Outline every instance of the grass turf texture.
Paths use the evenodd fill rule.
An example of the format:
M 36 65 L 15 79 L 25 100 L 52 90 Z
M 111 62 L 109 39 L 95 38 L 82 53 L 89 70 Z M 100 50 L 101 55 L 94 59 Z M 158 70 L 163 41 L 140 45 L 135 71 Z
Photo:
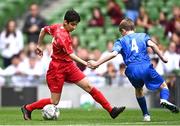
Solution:
M 41 111 L 39 110 L 33 112 L 32 115 L 32 120 L 30 121 L 24 121 L 22 117 L 22 112 L 21 114 L 20 108 L 11 108 L 4 107 L 0 108 L 0 125 L 59 125 L 80 126 L 102 126 L 127 125 L 180 125 L 180 114 L 173 114 L 166 110 L 162 109 L 152 109 L 150 110 L 151 116 L 151 122 L 143 122 L 142 120 L 142 116 L 140 110 L 134 110 L 126 109 L 120 116 L 115 119 L 111 119 L 108 113 L 105 111 L 101 109 L 83 110 L 85 109 L 61 109 L 60 114 L 60 118 L 57 120 L 52 120 L 48 121 L 43 119 L 41 115 Z

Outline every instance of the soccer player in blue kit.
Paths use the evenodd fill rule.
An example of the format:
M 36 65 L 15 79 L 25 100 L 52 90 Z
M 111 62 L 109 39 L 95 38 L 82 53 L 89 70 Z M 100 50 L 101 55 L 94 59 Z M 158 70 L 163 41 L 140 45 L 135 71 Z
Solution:
M 164 63 L 168 62 L 167 58 L 164 57 L 158 47 L 150 38 L 146 33 L 136 33 L 134 32 L 135 26 L 132 20 L 127 18 L 123 19 L 119 25 L 119 30 L 123 37 L 116 40 L 114 44 L 113 51 L 106 56 L 107 57 L 102 57 L 97 61 L 90 60 L 88 63 L 89 67 L 93 68 L 94 69 L 96 68 L 103 63 L 115 57 L 119 54 L 121 54 L 125 63 L 127 67 L 126 68 L 125 73 L 132 85 L 134 86 L 135 90 L 135 94 L 139 105 L 142 111 L 144 119 L 142 120 L 147 121 L 151 121 L 150 115 L 147 108 L 145 97 L 143 93 L 143 88 L 144 84 L 150 90 L 155 90 L 159 89 L 160 91 L 160 105 L 165 108 L 169 109 L 172 113 L 179 113 L 179 108 L 173 104 L 169 102 L 168 101 L 169 95 L 169 91 L 164 79 L 159 75 L 153 67 L 150 61 L 147 50 L 148 47 L 151 47 L 153 50 L 160 58 Z

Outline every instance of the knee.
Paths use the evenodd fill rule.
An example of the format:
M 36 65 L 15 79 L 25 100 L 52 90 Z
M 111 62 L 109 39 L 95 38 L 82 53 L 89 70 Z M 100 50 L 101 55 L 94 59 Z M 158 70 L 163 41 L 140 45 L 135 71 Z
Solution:
M 166 88 L 167 90 L 168 88 L 168 87 L 166 83 L 162 83 L 164 84 L 161 84 L 160 89 Z
M 93 87 L 88 79 L 84 78 L 86 79 L 84 79 L 77 83 L 77 85 L 87 92 L 90 92 L 91 91 Z
M 142 87 L 141 89 L 136 89 L 136 96 L 139 97 L 143 97 L 144 95 Z
M 87 83 L 85 87 L 84 88 L 84 89 L 86 92 L 90 92 L 92 90 L 92 86 L 91 85 Z

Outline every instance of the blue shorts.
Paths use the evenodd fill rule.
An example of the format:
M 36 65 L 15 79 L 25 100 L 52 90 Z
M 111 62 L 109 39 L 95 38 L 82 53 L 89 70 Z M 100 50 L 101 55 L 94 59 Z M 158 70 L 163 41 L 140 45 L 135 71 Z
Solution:
M 144 83 L 149 90 L 154 90 L 159 89 L 161 85 L 164 81 L 164 80 L 156 71 L 151 64 L 140 64 L 136 65 L 132 64 L 131 65 L 127 65 L 129 66 L 127 67 L 125 73 L 132 85 L 136 88 L 142 88 L 144 85 Z

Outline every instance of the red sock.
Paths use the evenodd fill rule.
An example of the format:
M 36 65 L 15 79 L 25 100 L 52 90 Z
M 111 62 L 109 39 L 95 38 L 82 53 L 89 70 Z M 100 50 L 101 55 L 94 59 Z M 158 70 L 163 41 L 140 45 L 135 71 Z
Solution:
M 91 91 L 89 93 L 94 99 L 95 101 L 102 105 L 102 107 L 108 111 L 110 113 L 112 110 L 112 108 L 110 104 L 100 91 L 94 87 L 93 87 Z
M 40 100 L 27 105 L 26 104 L 26 109 L 30 111 L 32 111 L 36 109 L 42 109 L 45 105 L 50 104 L 51 104 L 51 99 L 49 98 L 44 98 L 46 99 L 42 99 Z

